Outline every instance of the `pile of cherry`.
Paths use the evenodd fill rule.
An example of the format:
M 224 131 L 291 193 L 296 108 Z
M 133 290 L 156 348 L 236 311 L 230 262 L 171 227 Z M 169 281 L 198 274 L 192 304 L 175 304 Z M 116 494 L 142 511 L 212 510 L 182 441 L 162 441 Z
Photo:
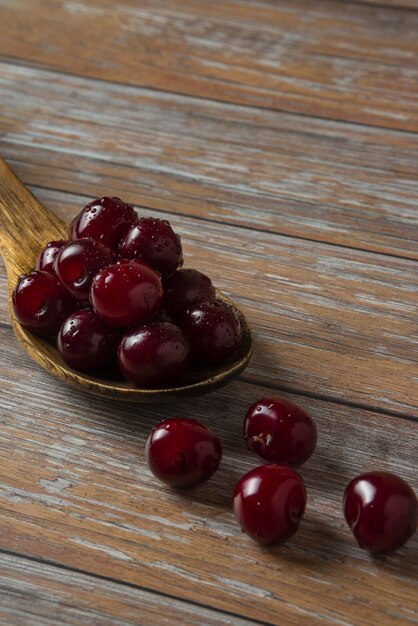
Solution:
M 50 241 L 38 256 L 35 271 L 20 276 L 13 294 L 14 314 L 23 326 L 40 337 L 54 340 L 63 359 L 73 369 L 84 372 L 117 371 L 116 363 L 125 379 L 137 386 L 144 388 L 168 387 L 177 384 L 191 367 L 213 367 L 221 365 L 235 353 L 241 341 L 240 322 L 234 309 L 222 300 L 218 299 L 210 278 L 195 269 L 182 269 L 183 257 L 180 239 L 167 221 L 149 217 L 139 217 L 132 206 L 117 198 L 103 197 L 86 205 L 69 226 L 69 240 Z
M 315 450 L 317 439 L 317 430 L 314 420 L 303 410 L 282 397 L 260 399 L 247 410 L 243 425 L 244 437 L 248 448 L 267 463 L 251 470 L 238 481 L 233 492 L 233 507 L 235 515 L 243 530 L 260 543 L 265 545 L 284 542 L 297 531 L 305 510 L 307 497 L 303 478 L 294 469 L 307 461 Z M 402 478 L 388 472 L 374 471 L 357 476 L 347 485 L 343 499 L 343 510 L 345 518 L 360 546 L 376 555 L 387 554 L 404 545 L 415 532 L 418 521 L 418 502 L 413 490 Z M 222 456 L 221 442 L 213 431 L 194 419 L 172 418 L 163 421 L 152 429 L 146 444 L 146 458 L 151 471 L 160 480 L 173 487 L 191 487 L 207 481 L 218 469 Z
M 55 341 L 63 360 L 74 369 L 84 372 L 99 372 L 117 366 L 128 381 L 142 388 L 167 387 L 178 382 L 191 366 L 217 366 L 233 356 L 241 342 L 240 320 L 233 308 L 218 298 L 209 278 L 197 270 L 181 269 L 183 258 L 180 239 L 167 221 L 138 216 L 133 207 L 118 198 L 103 197 L 88 204 L 70 224 L 69 241 L 50 241 L 38 256 L 35 271 L 20 277 L 13 293 L 14 314 L 23 326 L 39 336 Z M 304 411 L 282 398 L 266 398 L 250 406 L 244 421 L 244 434 L 247 446 L 267 463 L 248 472 L 236 485 L 233 497 L 234 512 L 243 529 L 261 544 L 282 543 L 297 531 L 306 507 L 306 491 L 303 479 L 294 469 L 308 460 L 316 447 L 317 433 L 314 421 Z M 343 504 L 344 515 L 360 546 L 376 554 L 386 554 L 403 545 L 417 529 L 418 501 L 409 485 L 396 475 L 385 472 L 371 472 L 354 478 L 346 488 Z M 196 420 L 175 418 L 161 423 L 151 431 L 146 447 L 147 462 L 155 476 L 173 487 L 191 487 L 206 481 L 218 469 L 222 454 L 221 442 L 214 433 Z

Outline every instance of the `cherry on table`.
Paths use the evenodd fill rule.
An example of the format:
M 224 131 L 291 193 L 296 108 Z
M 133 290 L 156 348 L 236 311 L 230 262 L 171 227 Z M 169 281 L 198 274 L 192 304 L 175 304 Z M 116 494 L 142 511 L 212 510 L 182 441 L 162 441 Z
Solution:
M 65 320 L 59 331 L 57 342 L 57 347 L 64 361 L 74 369 L 79 371 L 88 372 L 103 369 L 116 363 L 116 354 L 117 344 L 120 338 L 120 331 L 107 325 L 91 308 L 85 308 L 71 313 Z
M 34 271 L 30 273 L 20 276 L 12 295 L 12 301 L 14 313 L 18 321 L 26 328 L 36 335 L 43 337 L 51 337 L 57 333 L 63 320 L 75 307 L 76 303 L 61 285 L 56 276 L 44 271 Z
M 138 218 L 133 206 L 126 203 L 117 197 L 103 197 L 95 200 L 86 205 L 78 215 L 72 221 L 69 228 L 69 238 L 74 239 L 91 238 L 102 243 L 111 249 L 116 250 L 122 238 L 130 227 Z
M 216 292 L 209 277 L 197 270 L 187 268 L 180 269 L 164 280 L 164 299 L 163 306 L 173 318 L 178 321 L 185 310 L 194 303 L 198 302 L 214 300 L 216 297 Z
M 168 322 L 153 321 L 149 323 L 129 329 L 123 337 L 120 343 L 117 356 L 120 369 L 125 378 L 136 386 L 145 388 L 166 387 L 171 386 L 179 380 L 188 370 L 190 366 L 190 345 L 179 328 Z
M 218 468 L 222 457 L 222 448 L 218 437 L 208 428 L 195 419 L 185 418 L 174 418 L 164 420 L 152 429 L 146 444 L 146 458 L 151 471 L 161 481 L 171 486 L 184 488 L 194 486 L 208 480 Z
M 122 260 L 105 268 L 96 274 L 93 280 L 90 295 L 91 304 L 98 315 L 107 323 L 113 326 L 130 326 L 142 323 L 148 320 L 158 312 L 162 299 L 162 288 L 160 275 L 146 264 L 127 260 Z
M 285 543 L 297 530 L 306 508 L 306 491 L 304 482 L 300 475 L 290 468 L 276 464 L 271 464 L 258 467 L 251 470 L 241 478 L 234 489 L 233 498 L 233 508 L 235 516 L 244 531 L 260 544 L 267 545 L 275 543 Z
M 181 319 L 180 325 L 188 338 L 193 350 L 195 362 L 201 365 L 218 365 L 222 363 L 235 353 L 240 344 L 241 336 L 240 321 L 234 309 L 228 304 L 220 300 L 214 300 L 209 302 L 202 302 L 191 305 L 184 313 Z
M 54 266 L 54 262 L 59 252 L 68 242 L 67 240 L 57 240 L 48 242 L 38 255 L 36 262 L 35 269 L 41 271 L 45 271 L 53 274 L 55 273 Z
M 80 301 L 89 301 L 90 290 L 93 279 L 98 272 L 115 261 L 115 254 L 110 248 L 95 240 L 86 238 L 68 242 L 59 252 L 55 260 L 54 268 L 58 278 L 63 286 L 75 298 Z
M 119 245 L 119 254 L 120 258 L 132 259 L 145 262 L 160 272 L 162 276 L 167 276 L 171 274 L 179 267 L 183 264 L 182 248 L 180 238 L 174 231 L 168 221 L 150 217 L 141 217 L 128 230 Z
M 244 436 L 249 449 L 268 462 L 288 465 L 292 467 L 298 467 L 307 461 L 315 449 L 317 440 L 317 432 L 315 423 L 311 417 L 299 407 L 282 397 L 268 397 L 255 402 L 248 410 L 244 420 Z
M 406 543 L 416 530 L 418 521 L 418 503 L 416 495 L 408 483 L 398 476 L 389 472 L 375 471 L 362 474 L 354 478 L 348 485 L 345 491 L 343 502 L 343 510 L 345 518 L 360 547 L 373 553 L 381 555 L 391 553 Z

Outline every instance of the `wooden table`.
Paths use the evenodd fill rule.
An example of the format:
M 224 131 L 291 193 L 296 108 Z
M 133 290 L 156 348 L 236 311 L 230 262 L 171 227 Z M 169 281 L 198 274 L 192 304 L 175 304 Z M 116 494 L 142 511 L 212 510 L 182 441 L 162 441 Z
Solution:
M 1 482 L 0 495 L 0 623 L 6 625 L 146 625 L 359 625 L 408 624 L 417 622 L 418 537 L 390 558 L 375 561 L 357 547 L 341 515 L 342 492 L 355 474 L 374 468 L 395 471 L 417 488 L 418 83 L 418 0 L 369 0 L 157 0 L 0 0 L 0 152 L 40 199 L 68 221 L 90 198 L 116 194 L 139 206 L 143 214 L 168 218 L 182 235 L 187 264 L 205 272 L 246 311 L 257 343 L 251 364 L 239 380 L 206 397 L 155 407 L 126 405 L 81 394 L 59 383 L 31 362 L 17 344 L 7 317 L 5 266 L 0 269 Z M 313 414 L 319 429 L 318 451 L 302 470 L 310 498 L 300 532 L 282 548 L 261 549 L 239 530 L 230 508 L 231 491 L 239 476 L 258 463 L 246 450 L 241 434 L 242 417 L 250 403 L 267 394 L 289 397 Z M 154 480 L 144 461 L 144 444 L 151 425 L 173 415 L 196 417 L 215 429 L 223 440 L 225 461 L 209 484 L 179 495 Z

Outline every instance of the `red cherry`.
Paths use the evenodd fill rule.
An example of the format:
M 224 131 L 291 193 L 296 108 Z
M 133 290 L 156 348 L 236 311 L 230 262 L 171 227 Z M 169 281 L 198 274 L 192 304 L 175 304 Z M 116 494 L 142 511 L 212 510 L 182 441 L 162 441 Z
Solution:
M 116 360 L 116 350 L 120 334 L 116 329 L 109 326 L 90 308 L 85 308 L 74 312 L 67 317 L 60 329 L 57 341 L 57 347 L 64 361 L 71 367 L 76 370 L 88 372 L 102 369 L 114 364 Z
M 52 241 L 46 244 L 46 246 L 42 249 L 37 258 L 35 269 L 41 271 L 45 271 L 53 274 L 55 273 L 54 266 L 53 268 L 55 259 L 59 252 L 68 242 L 65 240 L 58 240 L 56 241 Z
M 129 330 L 122 339 L 118 351 L 118 363 L 124 377 L 129 381 L 139 387 L 147 388 L 171 386 L 176 382 L 188 371 L 190 364 L 190 346 L 180 329 L 171 323 L 155 321 Z
M 175 320 L 179 320 L 184 311 L 191 305 L 197 302 L 208 301 L 212 300 L 216 298 L 216 292 L 209 277 L 195 269 L 179 269 L 164 281 L 164 307 Z
M 316 446 L 317 434 L 315 423 L 310 416 L 291 402 L 281 397 L 271 397 L 262 399 L 254 403 L 249 409 L 244 420 L 244 435 L 248 448 L 254 452 L 266 461 L 297 467 L 306 462 L 312 454 Z
M 69 232 L 69 239 L 75 239 L 90 238 L 100 242 L 112 249 L 116 250 L 118 244 L 129 228 L 138 218 L 133 206 L 127 204 L 117 197 L 103 197 L 95 200 L 86 205 L 78 215 L 73 220 L 70 225 Z
M 173 324 L 174 324 L 174 321 L 168 313 L 166 309 L 161 308 L 153 319 L 153 321 L 166 322 Z
M 129 326 L 145 322 L 158 312 L 162 298 L 162 288 L 160 276 L 150 266 L 134 261 L 122 260 L 101 270 L 94 278 L 91 289 L 90 300 L 95 311 L 105 322 L 113 326 Z
M 178 418 L 164 420 L 153 428 L 146 443 L 146 456 L 149 467 L 153 474 L 164 483 L 176 487 L 190 487 L 204 482 L 210 478 L 218 468 L 222 457 L 222 451 L 221 444 L 217 436 L 208 428 L 194 419 Z
M 234 309 L 226 303 L 220 300 L 216 300 L 209 302 L 201 302 L 190 306 L 182 316 L 180 325 L 191 344 L 194 354 L 194 360 L 201 365 L 217 365 L 222 363 L 236 352 L 241 340 L 241 331 L 239 319 Z
M 350 482 L 345 491 L 343 503 L 344 516 L 360 547 L 375 554 L 386 554 L 394 551 L 406 543 L 416 530 L 418 521 L 418 503 L 416 495 L 408 484 L 401 478 L 392 473 L 375 471 L 359 475 Z
M 130 228 L 122 239 L 119 246 L 119 254 L 121 258 L 132 259 L 145 262 L 160 272 L 163 276 L 167 276 L 173 273 L 177 268 L 183 264 L 182 248 L 179 236 L 173 230 L 168 221 L 149 217 L 144 217 L 139 219 Z
M 76 303 L 62 287 L 55 275 L 42 271 L 34 271 L 28 274 L 20 276 L 16 287 L 13 292 L 12 299 L 14 313 L 19 322 L 26 328 L 36 335 L 43 337 L 50 337 L 57 333 L 63 319 L 75 308 Z
M 93 279 L 98 272 L 115 261 L 115 253 L 101 243 L 92 239 L 82 239 L 68 242 L 59 252 L 55 260 L 54 269 L 61 283 L 69 292 L 73 297 L 80 301 L 84 300 L 89 301 L 90 290 Z
M 234 489 L 233 498 L 233 505 L 234 513 L 243 530 L 260 543 L 266 545 L 276 543 L 283 543 L 296 532 L 303 516 L 306 504 L 306 491 L 303 479 L 294 471 L 287 467 L 273 464 L 258 467 L 250 471 L 241 478 Z

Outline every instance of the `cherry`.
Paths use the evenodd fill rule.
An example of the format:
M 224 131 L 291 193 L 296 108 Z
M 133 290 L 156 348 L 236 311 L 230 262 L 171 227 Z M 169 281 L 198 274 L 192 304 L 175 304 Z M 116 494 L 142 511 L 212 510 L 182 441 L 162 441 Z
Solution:
M 76 303 L 62 287 L 56 276 L 44 271 L 34 271 L 28 274 L 20 276 L 12 295 L 12 303 L 15 316 L 22 325 L 36 335 L 43 337 L 50 337 L 57 333 L 62 321 L 75 307 Z
M 153 319 L 153 321 L 168 322 L 174 325 L 174 321 L 165 308 L 161 308 Z
M 409 485 L 403 479 L 392 473 L 379 471 L 361 474 L 350 482 L 345 491 L 343 503 L 344 516 L 360 547 L 375 554 L 386 554 L 394 551 L 406 543 L 416 530 L 418 521 L 418 502 L 415 494 Z
M 183 264 L 182 248 L 179 236 L 173 230 L 168 221 L 149 217 L 144 217 L 139 219 L 130 228 L 122 239 L 119 246 L 119 254 L 121 258 L 132 259 L 146 262 L 165 276 L 172 274 L 177 268 Z
M 303 479 L 293 470 L 287 467 L 275 464 L 271 464 L 258 467 L 251 470 L 241 478 L 234 489 L 233 498 L 233 505 L 234 513 L 243 530 L 260 543 L 266 545 L 276 543 L 283 543 L 296 532 L 303 516 L 306 504 L 306 491 Z
M 74 369 L 87 372 L 105 368 L 113 364 L 116 360 L 116 349 L 120 334 L 117 330 L 109 326 L 88 307 L 74 312 L 67 317 L 60 329 L 57 341 L 57 347 L 64 361 Z
M 55 273 L 54 267 L 53 267 L 55 259 L 62 247 L 69 243 L 65 240 L 59 240 L 55 241 L 51 241 L 42 249 L 37 258 L 36 263 L 35 269 L 41 271 L 45 271 L 51 273 Z
M 92 238 L 115 250 L 121 239 L 125 234 L 129 228 L 138 218 L 133 206 L 127 204 L 117 197 L 103 197 L 93 201 L 86 205 L 78 215 L 72 221 L 69 228 L 69 238 L 73 239 Z
M 180 325 L 190 342 L 194 352 L 194 360 L 201 365 L 217 365 L 223 362 L 235 352 L 240 344 L 241 334 L 240 322 L 234 309 L 226 303 L 220 300 L 216 300 L 209 302 L 201 302 L 190 306 L 182 316 Z
M 96 274 L 92 283 L 90 298 L 91 303 L 95 311 L 104 321 L 113 326 L 128 326 L 141 323 L 146 321 L 158 312 L 162 298 L 162 286 L 159 274 L 147 265 L 134 261 L 122 260 L 107 267 Z
M 164 387 L 174 384 L 189 369 L 190 361 L 190 346 L 180 329 L 171 323 L 157 321 L 132 328 L 123 336 L 118 349 L 118 363 L 121 371 L 125 378 L 137 386 L 145 388 Z
M 244 420 L 244 435 L 248 448 L 257 454 L 266 461 L 297 467 L 305 463 L 312 454 L 315 448 L 317 439 L 317 432 L 315 424 L 311 417 L 291 402 L 281 397 L 271 397 L 262 399 L 254 403 L 249 409 Z
M 70 241 L 59 251 L 54 264 L 55 271 L 60 281 L 73 297 L 80 301 L 89 299 L 90 290 L 93 279 L 98 272 L 115 261 L 115 253 L 111 251 L 108 247 L 99 242 L 92 239 L 79 239 L 81 240 Z
M 172 317 L 176 320 L 179 320 L 184 311 L 191 305 L 197 302 L 214 300 L 216 297 L 216 292 L 209 277 L 197 270 L 193 269 L 179 269 L 164 281 L 164 306 Z
M 146 444 L 146 456 L 149 467 L 153 474 L 164 483 L 176 487 L 191 487 L 206 481 L 211 477 L 218 468 L 222 457 L 222 451 L 221 444 L 217 436 L 208 428 L 195 419 L 181 418 L 165 419 L 152 429 Z

